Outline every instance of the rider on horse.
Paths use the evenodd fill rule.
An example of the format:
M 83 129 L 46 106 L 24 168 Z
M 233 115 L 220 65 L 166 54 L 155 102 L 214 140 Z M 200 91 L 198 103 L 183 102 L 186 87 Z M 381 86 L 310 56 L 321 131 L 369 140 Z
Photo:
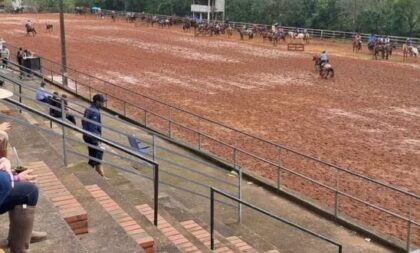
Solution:
M 31 20 L 27 20 L 26 24 L 24 25 L 29 29 L 31 29 L 33 27 L 32 22 Z
M 320 55 L 320 65 L 321 67 L 325 65 L 325 64 L 329 62 L 329 57 L 327 53 L 328 52 L 324 50 Z

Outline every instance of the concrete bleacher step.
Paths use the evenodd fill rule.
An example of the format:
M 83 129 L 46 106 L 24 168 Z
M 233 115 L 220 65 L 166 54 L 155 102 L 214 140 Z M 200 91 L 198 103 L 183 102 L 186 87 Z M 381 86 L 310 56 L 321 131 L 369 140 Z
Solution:
M 241 252 L 248 253 L 257 253 L 258 251 L 256 250 L 250 245 L 244 241 L 239 237 L 235 236 L 231 236 L 233 237 L 228 237 L 226 238 L 235 248 Z
M 87 212 L 75 198 L 59 180 L 48 166 L 42 161 L 32 162 L 27 164 L 27 167 L 34 170 L 34 172 L 38 177 L 38 184 L 40 188 L 53 203 L 58 209 L 60 214 L 67 223 L 72 230 L 76 235 L 81 234 L 88 233 L 88 219 Z
M 158 217 L 158 230 L 162 233 L 174 244 L 183 252 L 188 252 L 195 253 L 202 252 L 180 232 L 173 226 L 169 223 L 160 215 Z M 137 210 L 143 215 L 151 222 L 153 222 L 153 208 L 146 204 L 136 206 Z
M 89 192 L 113 218 L 125 231 L 129 237 L 130 237 L 147 253 L 152 253 L 156 252 L 154 248 L 155 242 L 153 238 L 130 216 L 113 200 L 102 190 L 96 185 L 89 185 L 85 187 Z
M 199 240 L 208 248 L 210 248 L 210 243 L 211 245 L 210 238 L 210 233 L 193 220 L 186 220 L 188 221 L 180 222 L 180 223 L 183 227 Z M 235 252 L 230 249 L 222 244 L 219 240 L 215 239 L 215 248 L 214 252 L 221 253 L 228 253 Z

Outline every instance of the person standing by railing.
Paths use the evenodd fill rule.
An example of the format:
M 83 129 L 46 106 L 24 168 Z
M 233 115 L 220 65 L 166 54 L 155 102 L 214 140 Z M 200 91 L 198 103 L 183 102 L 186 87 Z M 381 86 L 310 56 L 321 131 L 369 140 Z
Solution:
M 10 52 L 8 48 L 4 45 L 2 50 L 1 51 L 2 67 L 2 68 L 6 68 L 8 67 L 8 63 L 10 59 Z
M 49 94 L 45 88 L 45 82 L 41 82 L 40 86 L 37 88 L 36 93 L 36 100 L 41 102 L 48 103 L 49 103 L 49 98 L 51 98 L 52 97 L 50 93 Z
M 106 101 L 105 96 L 101 94 L 97 94 L 93 96 L 93 101 L 90 107 L 86 109 L 84 113 L 84 117 L 82 120 L 82 125 L 83 129 L 91 133 L 100 137 L 102 135 L 101 120 L 101 114 L 100 110 L 104 105 Z M 83 139 L 88 145 L 89 160 L 88 164 L 95 169 L 97 173 L 106 179 L 104 171 L 101 164 L 102 158 L 103 158 L 104 148 L 97 138 L 87 135 L 83 135 Z

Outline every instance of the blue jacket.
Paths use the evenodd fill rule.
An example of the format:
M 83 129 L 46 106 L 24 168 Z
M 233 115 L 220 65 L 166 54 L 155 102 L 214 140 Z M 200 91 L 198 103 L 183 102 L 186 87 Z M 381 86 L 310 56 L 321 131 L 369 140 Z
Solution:
M 84 120 L 82 120 L 82 125 L 83 129 L 94 134 L 98 136 L 101 136 L 102 132 L 101 127 L 102 126 L 92 123 L 95 122 L 99 124 L 101 124 L 101 118 L 100 109 L 95 106 L 97 105 L 93 104 L 90 107 L 85 110 L 84 117 L 85 118 L 93 122 L 88 122 L 90 121 Z M 84 135 L 83 138 L 85 142 L 95 145 L 99 145 L 99 141 L 95 138 L 91 137 L 87 135 Z

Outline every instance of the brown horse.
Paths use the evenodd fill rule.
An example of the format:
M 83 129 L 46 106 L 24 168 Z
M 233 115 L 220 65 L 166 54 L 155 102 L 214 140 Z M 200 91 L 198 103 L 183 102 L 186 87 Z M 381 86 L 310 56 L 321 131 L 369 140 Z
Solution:
M 332 78 L 334 77 L 334 70 L 331 64 L 327 62 L 328 63 L 321 64 L 321 61 L 319 57 L 314 55 L 313 60 L 315 63 L 315 70 L 318 71 L 320 76 L 325 79 Z
M 25 26 L 27 34 L 25 35 L 28 36 L 30 35 L 31 32 L 33 37 L 34 36 L 35 36 L 37 32 L 36 33 L 36 29 L 32 26 L 31 26 L 28 24 L 25 25 Z
M 357 53 L 362 50 L 362 41 L 360 40 L 355 40 L 357 39 L 353 40 L 353 52 L 356 52 Z
M 51 23 L 46 23 L 46 31 L 48 32 L 52 32 L 53 30 L 53 24 Z

